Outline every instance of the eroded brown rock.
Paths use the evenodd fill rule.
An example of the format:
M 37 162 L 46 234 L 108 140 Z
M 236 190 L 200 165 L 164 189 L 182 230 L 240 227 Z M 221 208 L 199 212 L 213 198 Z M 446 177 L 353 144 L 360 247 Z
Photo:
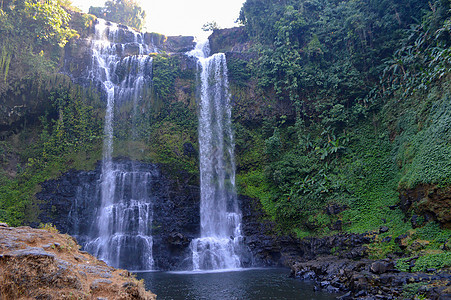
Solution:
M 111 299 L 140 299 L 145 300 L 156 299 L 155 295 L 145 290 L 143 283 L 135 279 L 128 271 L 115 269 L 98 260 L 90 254 L 79 250 L 79 246 L 71 236 L 45 230 L 26 227 L 14 228 L 0 225 L 0 299 L 7 299 Z
M 404 190 L 400 192 L 401 208 L 405 213 L 409 213 L 414 212 L 414 213 L 425 217 L 426 221 L 432 219 L 437 221 L 447 228 L 451 228 L 451 187 L 440 188 L 433 185 L 420 185 L 414 189 L 408 190 Z

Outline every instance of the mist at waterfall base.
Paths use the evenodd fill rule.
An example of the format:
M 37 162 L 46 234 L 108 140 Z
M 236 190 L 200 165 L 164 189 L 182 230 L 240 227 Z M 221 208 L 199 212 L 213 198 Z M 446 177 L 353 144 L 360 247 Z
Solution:
M 336 299 L 337 294 L 331 294 L 324 291 L 314 291 L 314 282 L 302 281 L 289 277 L 290 270 L 286 269 L 249 269 L 232 272 L 177 273 L 165 272 L 135 273 L 138 279 L 143 279 L 147 288 L 158 295 L 158 299 L 168 300 L 202 299 L 207 300 L 232 299 L 261 300 L 267 299 L 288 300 L 293 300 L 297 299 L 304 300 L 327 300 Z

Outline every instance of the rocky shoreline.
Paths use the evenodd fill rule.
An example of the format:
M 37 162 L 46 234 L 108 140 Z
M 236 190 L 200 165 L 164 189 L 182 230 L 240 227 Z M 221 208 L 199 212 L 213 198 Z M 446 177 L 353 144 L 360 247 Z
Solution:
M 426 273 L 419 272 L 413 273 L 399 271 L 394 268 L 395 262 L 389 259 L 381 260 L 359 259 L 360 260 L 340 259 L 334 256 L 325 256 L 310 261 L 293 263 L 292 269 L 292 276 L 304 280 L 315 280 L 317 283 L 317 287 L 328 291 L 332 293 L 345 293 L 337 299 L 438 299 L 440 300 L 451 299 L 451 274 L 445 271 Z M 420 295 L 425 298 L 414 298 Z
M 337 256 L 333 255 L 322 255 L 312 259 L 299 258 L 291 264 L 291 276 L 303 280 L 314 280 L 316 283 L 315 289 L 322 289 L 332 293 L 341 293 L 338 299 L 344 300 L 349 299 L 384 299 L 388 300 L 393 299 L 417 299 L 446 300 L 451 299 L 451 273 L 449 269 L 439 270 L 431 269 L 426 272 L 401 272 L 396 267 L 397 259 L 388 259 L 374 260 L 366 258 L 346 258 L 341 255 Z
M 391 237 L 383 237 L 391 231 L 388 227 L 383 226 L 377 231 L 360 234 L 350 233 L 344 233 L 323 237 L 310 237 L 300 240 L 291 236 L 279 236 L 274 230 L 275 224 L 269 220 L 257 202 L 242 196 L 243 228 L 248 246 L 254 255 L 254 259 L 263 266 L 287 266 L 291 268 L 291 276 L 303 280 L 314 280 L 316 284 L 315 289 L 321 289 L 339 295 L 338 299 L 436 299 L 440 300 L 451 299 L 451 268 L 437 269 L 431 268 L 423 272 L 413 272 L 416 262 L 428 241 L 416 240 L 411 231 L 397 237 L 392 240 L 399 247 L 399 252 L 387 254 L 385 259 L 370 259 L 371 255 L 370 248 L 387 247 L 379 242 L 386 243 L 392 241 Z M 397 266 L 397 262 L 407 264 L 407 269 L 412 272 L 401 272 Z M 450 239 L 440 246 L 446 251 L 450 251 Z
M 156 299 L 156 295 L 146 291 L 143 284 L 127 271 L 113 268 L 84 251 L 79 250 L 80 246 L 76 243 L 75 239 L 68 235 L 59 234 L 54 227 L 48 226 L 44 229 L 35 229 L 28 227 L 9 227 L 1 222 L 0 227 L 0 299 L 98 299 L 149 300 Z

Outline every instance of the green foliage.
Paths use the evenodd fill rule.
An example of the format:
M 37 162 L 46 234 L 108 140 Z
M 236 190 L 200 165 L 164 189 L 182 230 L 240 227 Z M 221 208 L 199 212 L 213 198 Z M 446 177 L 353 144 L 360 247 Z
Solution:
M 8 141 L 8 147 L 2 147 L 8 156 L 18 160 L 17 166 L 9 166 L 9 168 L 15 167 L 17 173 L 12 176 L 4 172 L 0 172 L 0 219 L 7 222 L 12 226 L 17 226 L 37 222 L 37 211 L 34 196 L 39 190 L 40 183 L 54 177 L 71 168 L 86 168 L 89 163 L 92 169 L 93 163 L 101 157 L 100 152 L 97 156 L 97 149 L 101 148 L 102 130 L 102 119 L 99 109 L 98 96 L 79 87 L 63 85 L 54 88 L 47 92 L 43 91 L 38 93 L 39 97 L 46 97 L 51 104 L 46 115 L 40 117 L 42 127 L 35 127 L 29 130 L 25 129 L 15 137 L 11 137 Z M 8 167 L 8 162 L 1 164 Z M 36 95 L 35 89 L 31 94 Z M 53 83 L 47 82 L 49 87 Z M 39 88 L 34 85 L 33 89 Z
M 35 187 L 36 182 L 29 180 L 20 182 L 17 180 L 13 180 L 6 177 L 2 173 L 2 184 L 0 187 L 0 220 L 1 220 L 7 223 L 11 226 L 17 226 L 22 225 L 27 221 L 33 221 L 33 218 L 27 213 L 31 211 L 32 195 L 36 192 Z
M 242 175 L 240 173 L 237 177 L 237 185 L 239 193 L 253 198 L 255 199 L 259 199 L 265 210 L 269 212 L 270 216 L 273 216 L 275 212 L 275 208 L 270 198 L 271 196 L 270 188 L 266 180 L 264 172 L 255 170 Z
M 391 94 L 401 88 L 403 97 L 409 96 L 419 90 L 425 90 L 433 83 L 449 74 L 451 70 L 451 51 L 450 47 L 451 17 L 450 4 L 446 1 L 437 0 L 429 3 L 430 8 L 427 13 L 423 15 L 420 22 L 412 24 L 410 28 L 406 30 L 406 37 L 403 41 L 403 45 L 395 51 L 392 57 L 387 59 L 383 77 L 381 81 L 385 87 L 384 94 Z
M 403 293 L 402 295 L 404 299 L 427 299 L 426 296 L 422 295 L 420 292 L 421 287 L 422 287 L 428 284 L 420 282 L 418 283 L 410 283 L 405 285 L 403 289 Z
M 450 267 L 451 265 L 451 252 L 446 252 L 444 253 L 434 254 L 421 256 L 416 260 L 415 265 L 412 270 L 414 272 L 424 272 L 431 268 L 436 269 L 440 269 L 446 267 Z
M 47 1 L 43 2 L 39 1 L 34 2 L 26 1 L 24 13 L 28 20 L 27 25 L 28 32 L 32 35 L 34 35 L 38 44 L 46 42 L 55 45 L 59 45 L 60 47 L 64 47 L 68 40 L 75 35 L 75 31 L 69 28 L 70 15 L 59 5 L 57 1 Z
M 12 54 L 7 52 L 6 47 L 7 46 L 3 45 L 1 57 L 0 62 L 0 71 L 4 76 L 4 81 L 6 82 L 7 77 L 10 65 Z
M 69 27 L 70 16 L 63 6 L 69 5 L 60 1 L 36 1 L 28 0 L 24 1 L 14 0 L 9 1 L 5 1 L 2 9 L 0 9 L 0 30 L 2 55 L 0 59 L 0 71 L 3 80 L 0 83 L 0 95 L 18 85 L 22 84 L 21 80 L 32 78 L 38 81 L 44 82 L 54 71 L 62 55 L 62 48 L 70 38 L 76 36 L 76 32 Z
M 410 268 L 410 263 L 412 259 L 413 258 L 401 258 L 397 260 L 396 265 L 396 269 L 403 272 L 408 272 Z
M 70 22 L 71 28 L 72 28 L 77 31 L 77 32 L 80 36 L 84 38 L 91 34 L 94 23 L 97 18 L 93 15 L 89 14 L 73 14 Z
M 130 26 L 140 31 L 141 31 L 144 25 L 146 16 L 146 12 L 142 8 L 137 1 L 133 0 L 111 0 L 105 2 L 105 7 L 89 7 L 89 13 L 101 18 L 114 22 Z
M 270 163 L 265 168 L 265 178 L 271 195 L 264 202 L 264 207 L 280 225 L 283 230 L 290 230 L 304 225 L 304 229 L 321 228 L 324 222 L 329 224 L 337 220 L 323 219 L 324 215 L 319 213 L 324 206 L 337 197 L 344 197 L 347 191 L 344 185 L 344 175 L 336 161 L 343 156 L 345 147 L 339 144 L 343 139 L 343 145 L 349 141 L 345 134 L 337 137 L 327 129 L 323 130 L 319 127 L 305 127 L 299 124 L 290 127 L 286 121 L 286 117 L 282 116 L 276 124 L 273 134 L 266 139 L 265 153 Z M 317 136 L 313 140 L 312 136 Z
M 404 272 L 425 272 L 429 269 L 440 269 L 445 268 L 451 266 L 451 252 L 446 252 L 434 254 L 428 254 L 418 257 L 419 258 L 411 257 L 398 259 L 396 266 L 397 269 Z
M 183 171 L 193 175 L 193 180 L 197 178 L 198 172 L 198 164 L 197 133 L 197 119 L 195 111 L 191 110 L 183 103 L 177 102 L 172 104 L 166 103 L 159 114 L 152 122 L 149 132 L 149 138 L 148 142 L 151 146 L 150 153 L 150 160 L 153 162 L 163 163 L 173 177 L 177 177 L 177 174 Z M 185 144 L 189 144 L 193 145 L 194 153 L 185 153 Z
M 45 230 L 51 233 L 59 233 L 59 230 L 51 223 L 44 223 L 46 224 L 41 223 L 38 228 L 41 229 Z
M 431 241 L 437 243 L 438 245 L 443 244 L 448 240 L 451 235 L 451 230 L 447 229 L 442 229 L 438 223 L 434 222 L 429 222 L 424 226 L 422 227 L 417 229 L 418 238 Z
M 237 58 L 232 58 L 234 57 L 227 59 L 227 63 L 228 75 L 230 79 L 232 84 L 235 84 L 239 86 L 245 86 L 248 81 L 251 77 L 251 71 L 247 61 Z
M 29 43 L 32 41 L 38 45 L 43 45 L 48 44 L 63 47 L 71 37 L 77 33 L 69 27 L 70 16 L 58 1 L 36 1 L 28 0 L 26 1 L 11 1 L 5 6 L 0 19 L 1 26 L 0 29 L 5 36 L 9 38 L 6 40 L 12 42 L 11 38 L 19 37 Z
M 401 231 L 398 225 L 397 229 L 395 226 L 395 234 L 394 232 L 378 235 L 376 235 L 374 242 L 368 245 L 368 250 L 369 258 L 374 259 L 383 259 L 391 254 L 395 253 L 399 253 L 402 251 L 396 243 L 392 237 L 402 233 L 405 228 L 401 228 Z
M 180 67 L 178 58 L 173 56 L 169 56 L 162 54 L 164 55 L 158 55 L 153 58 L 153 87 L 155 96 L 157 101 L 163 99 L 171 99 L 174 94 L 174 85 L 175 79 L 178 74 Z
M 71 93 L 64 89 L 60 89 L 51 93 L 49 98 L 57 115 L 57 119 L 52 119 L 49 125 L 49 120 L 45 117 L 41 117 L 41 121 L 43 125 L 43 130 L 41 134 L 41 141 L 43 149 L 41 158 L 42 162 L 47 162 L 57 160 L 65 153 L 83 151 L 88 152 L 93 150 L 93 143 L 97 143 L 102 139 L 101 132 L 102 125 L 97 117 L 93 107 L 88 104 L 79 91 L 76 91 Z M 97 122 L 93 122 L 96 118 Z
M 449 184 L 451 181 L 451 148 L 449 142 L 449 135 L 448 131 L 451 124 L 451 107 L 448 93 L 438 90 L 431 90 L 428 101 L 430 106 L 427 112 L 420 115 L 421 111 L 415 112 L 407 110 L 402 118 L 407 118 L 405 126 L 400 122 L 404 119 L 399 119 L 399 126 L 408 127 L 408 129 L 402 132 L 397 136 L 395 141 L 398 147 L 397 164 L 402 167 L 403 175 L 399 185 L 404 188 L 411 188 L 421 183 L 434 184 Z M 417 99 L 416 95 L 412 100 Z
M 117 157 L 121 156 L 152 163 L 160 163 L 173 178 L 178 178 L 179 174 L 187 173 L 192 174 L 190 183 L 194 183 L 198 176 L 197 127 L 197 119 L 195 107 L 190 102 L 186 103 L 175 101 L 175 75 L 178 66 L 171 63 L 178 64 L 178 60 L 167 57 L 161 58 L 155 57 L 157 65 L 153 64 L 154 78 L 154 86 L 144 90 L 140 97 L 134 101 L 128 101 L 118 104 L 115 111 L 114 134 L 114 151 L 113 156 Z M 192 77 L 191 81 L 185 78 L 183 84 L 191 85 L 194 80 Z M 163 75 L 170 73 L 170 79 Z M 157 79 L 155 73 L 162 75 Z M 177 79 L 181 81 L 179 72 Z M 162 91 L 166 98 L 161 96 Z
M 260 199 L 263 207 L 284 231 L 293 231 L 300 236 L 308 234 L 330 234 L 332 226 L 336 221 L 341 220 L 345 230 L 361 233 L 376 229 L 385 224 L 395 232 L 401 234 L 411 227 L 403 221 L 404 214 L 399 210 L 392 211 L 387 207 L 398 202 L 397 184 L 399 179 L 399 173 L 392 157 L 392 147 L 387 134 L 379 134 L 368 123 L 360 123 L 358 127 L 336 135 L 332 128 L 325 128 L 320 125 L 305 126 L 301 123 L 291 126 L 284 117 L 253 129 L 236 125 L 237 147 L 237 156 L 239 161 L 248 159 L 254 150 L 265 149 L 265 151 L 255 158 L 256 164 L 248 164 L 245 169 L 238 162 L 238 190 L 246 195 Z M 346 204 L 350 208 L 338 216 L 330 217 L 324 214 L 324 208 L 329 203 Z M 263 148 L 261 143 L 252 141 L 253 137 L 267 135 Z M 395 246 L 392 242 L 387 248 L 385 254 L 393 250 Z M 250 139 L 250 143 L 244 143 L 241 139 Z M 272 128 L 273 133 L 265 133 Z
M 398 195 L 396 190 L 396 186 L 399 174 L 391 158 L 391 146 L 387 136 L 382 134 L 379 136 L 372 132 L 371 127 L 361 127 L 358 132 L 353 133 L 356 139 L 350 148 L 352 154 L 347 154 L 347 167 L 344 171 L 347 176 L 346 188 L 351 192 L 351 196 L 348 201 L 351 210 L 344 212 L 344 221 L 350 223 L 348 230 L 361 233 L 381 226 L 384 219 L 395 229 L 403 226 L 401 211 L 392 211 L 387 207 L 398 202 Z
M 371 1 L 291 0 L 285 1 L 247 0 L 242 8 L 240 19 L 253 43 L 252 51 L 257 52 L 257 58 L 248 62 L 231 59 L 228 64 L 232 84 L 239 90 L 256 81 L 267 98 L 261 97 L 259 106 L 269 108 L 265 113 L 271 116 L 258 125 L 236 118 L 242 126 L 236 125 L 237 136 L 251 139 L 258 134 L 263 142 L 255 145 L 237 140 L 237 159 L 245 161 L 252 157 L 258 164 L 238 165 L 238 180 L 241 193 L 259 198 L 265 210 L 285 232 L 293 232 L 298 236 L 332 234 L 335 222 L 340 221 L 345 231 L 361 233 L 376 230 L 381 226 L 389 226 L 391 236 L 398 236 L 411 229 L 400 209 L 388 209 L 399 202 L 399 188 L 412 188 L 420 184 L 436 184 L 447 187 L 450 183 L 449 122 L 449 85 L 445 82 L 449 75 L 449 1 Z M 401 250 L 388 235 L 377 236 L 378 243 L 369 251 L 373 257 L 382 257 Z M 428 224 L 417 231 L 420 238 L 428 240 L 427 249 L 438 249 L 440 240 L 447 235 Z M 295 113 L 282 119 L 271 105 L 289 102 Z M 336 216 L 325 215 L 325 207 L 331 203 L 346 204 L 349 208 Z M 256 148 L 261 150 L 261 155 L 250 156 Z M 274 94 L 279 99 L 268 99 Z M 428 87 L 426 93 L 421 85 Z
M 261 170 L 261 167 L 265 161 L 266 157 L 262 155 L 262 149 L 264 149 L 264 145 L 265 141 L 260 130 L 254 130 L 248 126 L 246 126 L 236 122 L 234 126 L 235 151 L 237 152 L 236 158 L 237 168 L 241 171 L 247 171 L 256 169 Z

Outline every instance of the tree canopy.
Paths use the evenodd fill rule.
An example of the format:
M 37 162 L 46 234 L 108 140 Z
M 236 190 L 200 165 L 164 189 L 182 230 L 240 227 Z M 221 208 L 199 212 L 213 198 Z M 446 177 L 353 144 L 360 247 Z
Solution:
M 10 87 L 10 84 L 14 84 L 25 78 L 43 78 L 43 74 L 52 72 L 58 63 L 60 52 L 69 39 L 77 35 L 76 31 L 70 28 L 69 24 L 71 17 L 66 8 L 71 4 L 67 1 L 53 0 L 49 1 L 25 0 L 5 0 L 1 2 L 0 15 L 0 47 L 1 51 L 0 64 L 0 94 Z
M 114 22 L 133 27 L 138 30 L 142 30 L 145 21 L 146 15 L 145 11 L 142 8 L 135 0 L 113 0 L 105 2 L 105 7 L 90 7 L 89 13 L 101 18 Z

